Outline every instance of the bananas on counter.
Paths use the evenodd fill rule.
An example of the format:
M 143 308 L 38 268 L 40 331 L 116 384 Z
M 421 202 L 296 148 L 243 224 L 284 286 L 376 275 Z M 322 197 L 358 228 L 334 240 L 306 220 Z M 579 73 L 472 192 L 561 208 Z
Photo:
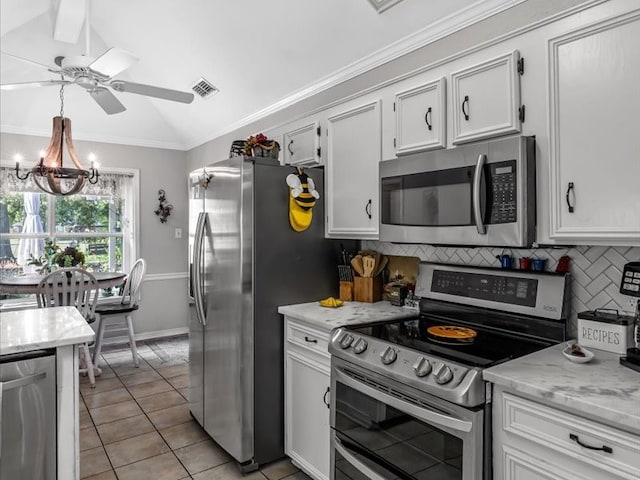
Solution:
M 341 300 L 333 297 L 329 297 L 325 299 L 324 299 L 319 302 L 321 306 L 325 307 L 334 308 L 342 306 L 345 303 Z

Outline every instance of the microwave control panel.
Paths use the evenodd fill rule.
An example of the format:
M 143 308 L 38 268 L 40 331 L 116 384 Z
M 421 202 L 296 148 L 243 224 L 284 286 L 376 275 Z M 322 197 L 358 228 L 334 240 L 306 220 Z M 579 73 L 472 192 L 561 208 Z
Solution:
M 491 224 L 513 223 L 517 221 L 517 168 L 515 159 L 507 161 L 488 164 L 490 170 L 491 200 L 491 212 L 489 222 Z

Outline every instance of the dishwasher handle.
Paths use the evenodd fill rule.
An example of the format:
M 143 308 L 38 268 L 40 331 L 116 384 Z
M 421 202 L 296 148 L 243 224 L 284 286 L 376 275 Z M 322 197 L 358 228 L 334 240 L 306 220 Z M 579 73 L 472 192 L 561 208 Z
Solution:
M 37 382 L 45 379 L 47 375 L 45 372 L 40 373 L 24 377 L 22 377 L 12 380 L 8 381 L 0 382 L 2 393 L 12 389 L 33 384 Z

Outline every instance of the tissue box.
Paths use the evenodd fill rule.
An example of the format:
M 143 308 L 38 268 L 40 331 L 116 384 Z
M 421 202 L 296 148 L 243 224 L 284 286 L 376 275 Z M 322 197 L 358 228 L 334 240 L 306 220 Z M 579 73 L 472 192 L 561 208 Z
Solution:
M 585 346 L 620 354 L 626 354 L 627 348 L 633 347 L 633 334 L 634 320 L 632 316 L 619 314 L 617 311 L 597 309 L 593 311 L 587 311 L 578 313 L 578 340 L 579 344 Z

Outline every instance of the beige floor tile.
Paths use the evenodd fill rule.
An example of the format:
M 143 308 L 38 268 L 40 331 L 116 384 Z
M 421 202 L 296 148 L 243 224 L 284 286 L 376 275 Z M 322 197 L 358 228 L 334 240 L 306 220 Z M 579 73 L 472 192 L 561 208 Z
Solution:
M 170 378 L 182 375 L 188 375 L 189 371 L 189 367 L 188 364 L 181 364 L 165 367 L 160 367 L 156 368 L 156 371 L 165 378 Z
M 81 411 L 79 414 L 79 428 L 82 429 L 95 426 L 94 425 L 92 419 L 88 411 Z
M 109 471 L 104 472 L 94 476 L 86 477 L 86 479 L 84 480 L 117 480 L 116 474 L 113 470 L 109 470 Z
M 109 444 L 104 447 L 111 462 L 114 468 L 123 466 L 168 452 L 169 448 L 160 435 L 156 432 L 152 432 L 133 437 L 117 442 Z
M 189 386 L 189 376 L 187 375 L 182 375 L 170 378 L 167 380 L 173 387 L 177 389 L 182 388 L 188 388 Z
M 156 371 L 152 370 L 144 371 L 130 375 L 122 376 L 120 378 L 123 383 L 127 386 L 132 386 L 146 383 L 154 381 L 162 380 L 162 377 Z
M 162 392 L 173 390 L 173 387 L 169 383 L 164 380 L 155 381 L 132 386 L 128 388 L 133 397 L 137 399 L 147 396 L 152 395 L 158 394 Z
M 134 400 L 127 401 L 94 409 L 90 409 L 90 413 L 93 420 L 96 425 L 108 423 L 144 413 L 142 411 Z
M 90 409 L 97 408 L 133 399 L 125 387 L 98 393 L 94 395 L 88 395 L 84 398 L 86 406 Z
M 177 425 L 164 429 L 160 430 L 160 432 L 171 448 L 173 450 L 199 442 L 208 438 L 207 434 L 204 431 L 195 421 L 190 421 L 190 422 Z
M 133 363 L 133 359 L 131 359 L 130 364 L 124 364 L 113 367 L 113 369 L 119 376 L 123 376 L 135 374 L 147 371 L 152 370 L 152 367 L 142 359 L 139 359 L 139 365 L 137 368 Z
M 105 362 L 101 362 L 99 366 L 101 373 L 96 375 L 95 379 L 101 379 L 112 378 L 116 377 L 115 372 L 110 368 L 109 368 Z M 80 384 L 88 384 L 90 381 L 88 375 L 84 374 L 80 374 Z
M 179 462 L 173 453 L 169 452 L 158 456 L 149 458 L 126 466 L 117 468 L 116 472 L 119 480 L 140 480 L 144 479 L 163 480 L 176 480 L 188 477 L 188 473 Z
M 260 471 L 270 480 L 280 480 L 299 471 L 298 468 L 293 465 L 290 460 L 284 459 L 279 461 L 273 462 L 261 468 Z
M 154 395 L 141 398 L 137 400 L 142 409 L 147 413 L 148 413 L 187 403 L 181 394 L 174 390 L 164 392 Z
M 102 446 L 80 452 L 80 477 L 84 478 L 104 472 L 108 471 L 112 469 L 106 454 Z
M 80 429 L 79 434 L 80 432 L 80 451 L 82 451 L 97 447 L 102 445 L 100 438 L 97 433 L 96 429 L 93 426 L 88 428 Z
M 177 389 L 180 394 L 188 401 L 189 399 L 189 387 L 187 387 L 183 388 Z
M 186 467 L 190 474 L 194 474 L 222 464 L 231 461 L 231 457 L 219 447 L 211 440 L 206 441 L 187 446 L 176 450 L 174 452 L 183 465 Z
M 98 433 L 102 441 L 105 445 L 131 437 L 154 431 L 154 427 L 145 415 L 138 415 L 136 416 L 113 422 L 97 426 Z
M 188 405 L 185 403 L 149 413 L 148 416 L 151 421 L 158 430 L 183 423 L 193 420 L 190 414 Z
M 267 478 L 258 471 L 243 476 L 234 462 L 229 462 L 224 464 L 202 472 L 193 475 L 193 480 L 264 480 Z
M 83 396 L 93 395 L 99 393 L 108 391 L 123 387 L 122 382 L 117 378 L 104 378 L 96 377 L 95 388 L 91 388 L 89 383 L 80 383 L 80 391 Z

